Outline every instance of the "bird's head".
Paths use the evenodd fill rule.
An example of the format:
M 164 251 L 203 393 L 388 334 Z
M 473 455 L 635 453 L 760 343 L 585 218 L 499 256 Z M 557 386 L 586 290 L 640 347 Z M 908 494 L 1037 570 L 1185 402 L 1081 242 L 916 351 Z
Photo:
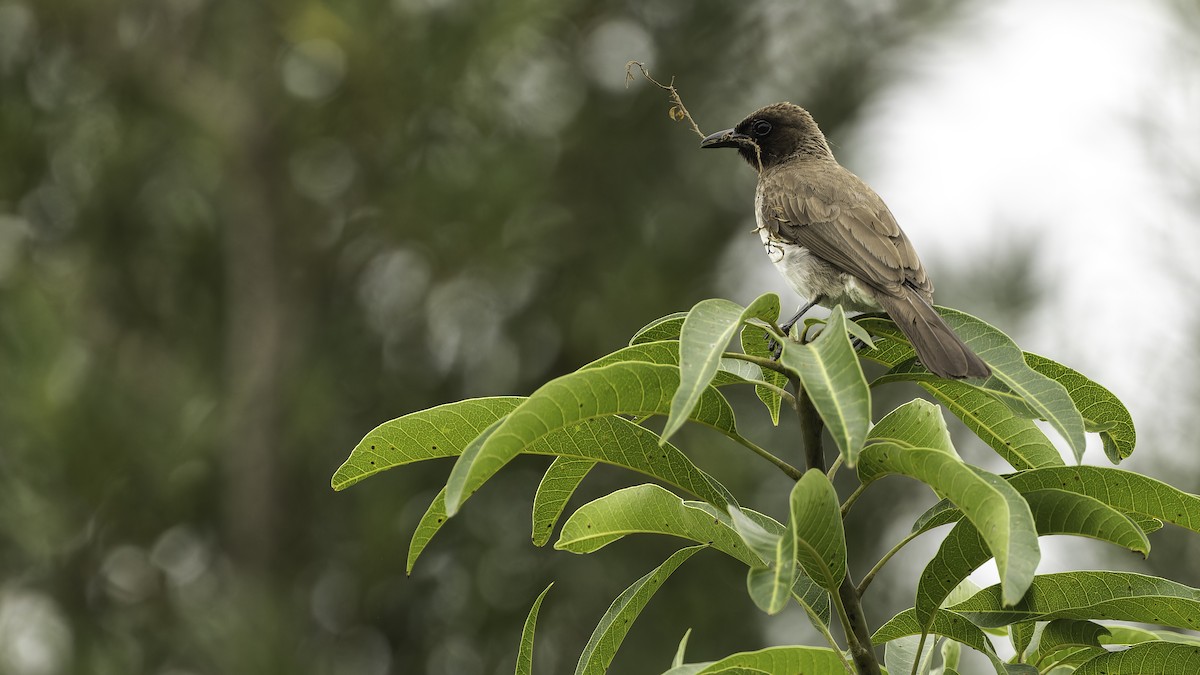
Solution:
M 701 143 L 701 148 L 713 148 L 730 147 L 738 149 L 740 155 L 755 168 L 766 169 L 795 157 L 832 158 L 832 153 L 823 134 L 809 112 L 799 106 L 786 102 L 766 106 L 749 115 L 735 127 L 709 135 Z

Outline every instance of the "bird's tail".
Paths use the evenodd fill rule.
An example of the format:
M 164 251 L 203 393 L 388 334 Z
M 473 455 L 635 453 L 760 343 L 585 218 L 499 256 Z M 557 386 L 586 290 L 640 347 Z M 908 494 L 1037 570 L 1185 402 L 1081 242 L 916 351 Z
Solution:
M 905 289 L 899 294 L 877 293 L 877 298 L 884 309 L 912 344 L 922 364 L 931 372 L 942 377 L 957 379 L 989 376 L 991 371 L 985 362 L 961 340 L 929 304 L 911 290 Z

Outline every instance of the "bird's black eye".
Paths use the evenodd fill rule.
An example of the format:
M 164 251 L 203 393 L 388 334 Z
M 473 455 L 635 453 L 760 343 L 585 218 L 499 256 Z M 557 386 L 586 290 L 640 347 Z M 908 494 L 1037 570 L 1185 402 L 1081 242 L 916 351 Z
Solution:
M 770 123 L 764 120 L 759 120 L 753 124 L 752 129 L 753 133 L 757 136 L 764 136 L 771 132 L 772 126 Z

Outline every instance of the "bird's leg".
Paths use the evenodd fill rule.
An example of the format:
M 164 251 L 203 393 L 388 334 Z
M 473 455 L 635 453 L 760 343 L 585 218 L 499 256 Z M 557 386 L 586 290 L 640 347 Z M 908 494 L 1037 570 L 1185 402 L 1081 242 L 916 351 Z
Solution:
M 788 337 L 792 328 L 801 318 L 808 311 L 818 304 L 821 298 L 817 296 L 803 306 L 786 322 L 780 325 L 784 338 Z M 782 349 L 782 344 L 778 343 L 772 338 L 768 336 L 769 349 L 776 360 L 780 357 Z

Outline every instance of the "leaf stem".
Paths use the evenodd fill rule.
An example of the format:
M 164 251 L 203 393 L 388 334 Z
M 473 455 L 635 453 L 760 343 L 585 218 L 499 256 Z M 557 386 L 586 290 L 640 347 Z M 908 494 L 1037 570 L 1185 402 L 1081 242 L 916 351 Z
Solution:
M 756 356 L 738 352 L 727 352 L 722 353 L 722 357 L 735 359 L 749 362 L 774 371 L 787 376 L 792 377 L 791 373 L 777 361 L 764 357 Z
M 747 380 L 746 383 L 766 388 L 780 396 L 792 409 L 796 409 L 796 401 L 792 393 L 778 386 L 762 380 Z
M 845 654 L 825 623 L 821 619 L 813 609 L 797 598 L 798 602 L 809 616 L 810 621 L 824 637 L 835 653 L 837 653 L 847 672 L 854 675 L 855 671 L 853 667 L 846 657 Z
M 794 480 L 798 480 L 803 476 L 803 472 L 749 440 L 739 435 L 733 435 L 732 438 L 742 445 L 756 454 L 770 462 L 780 469 L 790 478 Z
M 919 530 L 906 536 L 890 549 L 862 579 L 856 590 L 859 596 L 862 596 L 877 574 L 890 559 L 904 546 L 922 533 Z
M 837 473 L 839 469 L 843 464 L 843 458 L 840 454 L 834 461 L 832 465 L 827 473 L 827 478 L 832 482 Z
M 853 505 L 861 496 L 864 493 L 867 486 L 866 484 L 862 484 L 849 495 L 841 507 L 841 514 L 844 519 Z

